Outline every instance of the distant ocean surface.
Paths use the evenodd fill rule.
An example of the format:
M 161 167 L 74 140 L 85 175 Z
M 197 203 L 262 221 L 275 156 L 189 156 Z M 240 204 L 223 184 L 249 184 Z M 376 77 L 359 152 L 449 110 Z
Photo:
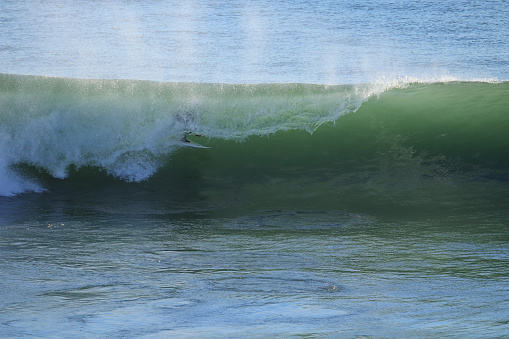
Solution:
M 0 338 L 15 337 L 164 337 L 506 337 L 509 329 L 509 1 L 261 1 L 239 2 L 193 1 L 104 1 L 2 1 L 0 10 Z

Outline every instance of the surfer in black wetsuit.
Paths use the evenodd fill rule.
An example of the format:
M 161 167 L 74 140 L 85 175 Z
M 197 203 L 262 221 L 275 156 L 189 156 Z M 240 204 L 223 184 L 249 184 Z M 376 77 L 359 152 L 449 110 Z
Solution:
M 188 143 L 191 142 L 187 139 L 187 135 L 192 134 L 191 132 L 186 132 L 182 138 L 181 141 L 184 142 Z
M 194 132 L 186 132 L 182 138 L 181 141 L 183 142 L 190 143 L 190 142 L 187 138 L 188 135 L 193 135 L 199 137 L 201 137 L 201 135 L 193 133 Z

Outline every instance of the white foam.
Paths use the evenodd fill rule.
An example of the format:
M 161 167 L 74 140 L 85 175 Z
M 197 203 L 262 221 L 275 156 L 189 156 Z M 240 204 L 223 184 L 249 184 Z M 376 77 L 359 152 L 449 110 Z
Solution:
M 46 190 L 33 179 L 27 178 L 21 175 L 11 168 L 5 160 L 1 153 L 0 155 L 0 196 L 14 196 L 23 193 L 33 192 L 40 193 Z M 0 148 L 0 152 L 2 151 Z

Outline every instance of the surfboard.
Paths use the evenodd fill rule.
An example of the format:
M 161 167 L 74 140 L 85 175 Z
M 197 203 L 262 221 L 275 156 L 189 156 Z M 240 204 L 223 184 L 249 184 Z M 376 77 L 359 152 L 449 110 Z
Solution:
M 174 138 L 179 138 L 179 144 L 183 146 L 197 148 L 202 148 L 206 149 L 211 147 L 201 145 L 193 140 L 194 137 L 201 137 L 201 135 L 197 135 L 193 133 L 189 133 L 183 134 L 187 137 L 189 137 L 192 139 L 187 139 L 187 141 L 183 141 L 182 134 L 178 133 L 180 134 L 175 134 L 169 137 Z
M 205 149 L 212 148 L 210 147 L 201 145 L 197 143 L 191 141 L 189 142 L 183 142 L 183 140 L 180 144 L 187 147 L 201 148 Z

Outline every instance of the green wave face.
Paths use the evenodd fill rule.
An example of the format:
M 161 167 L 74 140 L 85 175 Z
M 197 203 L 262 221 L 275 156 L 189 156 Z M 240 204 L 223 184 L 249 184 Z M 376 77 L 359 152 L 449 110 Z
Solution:
M 265 209 L 271 208 L 313 210 L 348 210 L 375 214 L 416 213 L 422 216 L 435 214 L 464 213 L 482 209 L 502 210 L 508 206 L 509 162 L 507 155 L 509 147 L 509 117 L 507 95 L 509 89 L 508 84 L 462 83 L 413 84 L 403 89 L 393 89 L 365 101 L 356 112 L 342 116 L 333 122 L 322 125 L 312 133 L 301 130 L 280 131 L 268 136 L 252 136 L 242 143 L 214 138 L 207 144 L 213 147 L 202 155 L 183 152 L 173 159 L 177 163 L 188 163 L 178 177 L 185 177 L 190 171 L 203 179 L 202 183 L 213 188 L 203 190 L 220 201 Z M 162 172 L 168 175 L 174 172 L 174 165 L 170 165 Z
M 469 209 L 478 206 L 501 206 L 508 203 L 509 161 L 507 156 L 509 147 L 509 83 L 454 82 L 345 85 L 277 84 L 218 84 L 164 83 L 123 80 L 84 80 L 2 75 L 0 79 L 0 175 L 2 196 L 31 191 L 79 190 L 82 185 L 109 190 L 123 182 L 131 188 L 161 195 L 209 202 L 215 206 L 238 206 L 257 208 L 347 209 L 380 213 L 386 210 L 446 211 L 452 209 Z M 186 147 L 181 139 L 185 132 L 194 132 L 202 137 L 189 136 L 190 140 L 212 148 L 206 149 Z

